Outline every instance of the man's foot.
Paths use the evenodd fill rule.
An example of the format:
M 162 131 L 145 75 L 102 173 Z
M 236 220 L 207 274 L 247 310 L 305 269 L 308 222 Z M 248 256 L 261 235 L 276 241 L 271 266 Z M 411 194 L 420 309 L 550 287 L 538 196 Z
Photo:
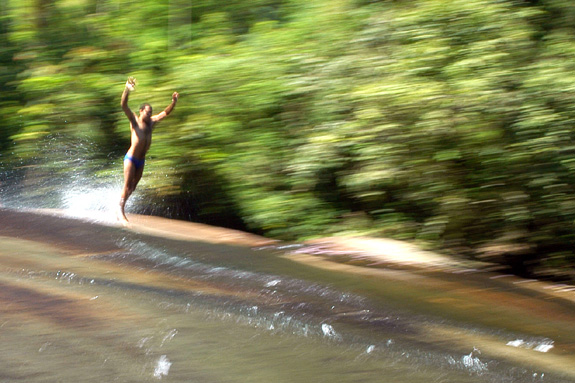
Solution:
M 124 213 L 123 209 L 120 207 L 118 207 L 116 214 L 117 221 L 124 227 L 130 227 L 130 224 L 127 218 Z

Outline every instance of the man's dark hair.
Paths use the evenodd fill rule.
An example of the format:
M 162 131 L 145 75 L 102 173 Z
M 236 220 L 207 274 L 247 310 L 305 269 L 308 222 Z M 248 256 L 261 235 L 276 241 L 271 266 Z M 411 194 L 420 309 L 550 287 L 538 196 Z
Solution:
M 148 103 L 144 103 L 140 105 L 139 110 L 141 110 L 145 109 L 146 106 L 149 106 L 152 110 L 152 106 Z

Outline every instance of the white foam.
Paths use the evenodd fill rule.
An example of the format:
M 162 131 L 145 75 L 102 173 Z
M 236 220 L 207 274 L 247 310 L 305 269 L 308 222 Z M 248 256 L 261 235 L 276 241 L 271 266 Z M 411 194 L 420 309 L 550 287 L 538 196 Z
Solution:
M 178 331 L 177 329 L 173 329 L 168 332 L 168 333 L 163 339 L 160 346 L 162 348 L 167 341 L 171 341 L 178 333 Z
M 540 344 L 535 347 L 534 350 L 540 352 L 547 352 L 555 346 L 552 344 Z
M 516 339 L 518 340 L 511 341 L 506 344 L 508 346 L 517 347 L 521 347 L 524 343 L 524 341 L 520 339 Z
M 334 329 L 331 325 L 323 323 L 321 327 L 323 334 L 326 337 L 334 339 L 340 339 L 340 337 L 339 335 Z
M 487 364 L 481 361 L 478 357 L 474 356 L 473 352 L 468 355 L 464 355 L 461 360 L 464 366 L 472 371 L 477 372 L 482 372 L 487 370 Z
M 510 341 L 505 345 L 518 348 L 531 349 L 538 352 L 547 352 L 554 347 L 552 340 L 547 340 L 539 343 L 535 342 L 527 342 L 521 339 L 515 339 L 517 340 Z
M 158 360 L 154 371 L 154 377 L 160 379 L 164 376 L 167 376 L 172 364 L 169 360 L 166 355 L 162 355 Z
M 274 280 L 273 280 L 265 284 L 265 287 L 274 287 L 278 285 L 281 281 L 282 280 L 276 279 Z

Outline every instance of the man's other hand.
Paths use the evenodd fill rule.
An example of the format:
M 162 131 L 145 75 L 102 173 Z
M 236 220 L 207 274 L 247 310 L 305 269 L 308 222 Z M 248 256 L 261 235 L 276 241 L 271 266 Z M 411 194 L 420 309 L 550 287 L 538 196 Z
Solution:
M 131 77 L 129 77 L 126 83 L 126 87 L 129 91 L 133 91 L 135 88 L 135 78 Z

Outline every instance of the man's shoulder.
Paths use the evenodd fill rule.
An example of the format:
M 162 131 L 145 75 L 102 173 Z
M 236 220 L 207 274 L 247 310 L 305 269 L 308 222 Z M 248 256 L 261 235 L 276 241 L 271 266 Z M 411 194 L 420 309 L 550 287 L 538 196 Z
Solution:
M 133 124 L 138 124 L 138 119 L 135 113 L 133 112 L 130 113 L 132 114 L 127 115 L 128 118 L 132 125 Z

